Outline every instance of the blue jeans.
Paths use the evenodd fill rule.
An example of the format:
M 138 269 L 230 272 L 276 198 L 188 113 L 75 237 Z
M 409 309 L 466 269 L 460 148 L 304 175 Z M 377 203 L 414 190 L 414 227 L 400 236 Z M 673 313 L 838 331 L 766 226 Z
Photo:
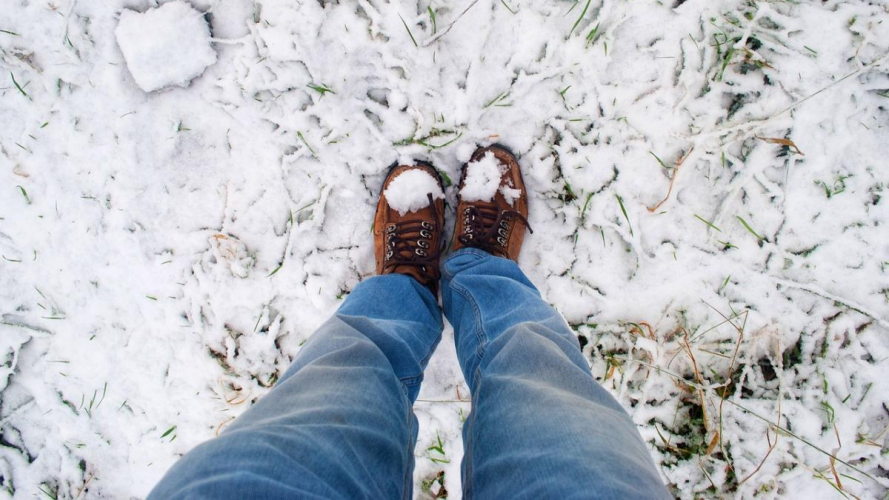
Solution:
M 411 497 L 417 420 L 412 411 L 427 363 L 441 337 L 442 317 L 435 297 L 414 279 L 400 274 L 373 277 L 358 284 L 337 312 L 308 341 L 273 390 L 231 424 L 224 433 L 189 452 L 164 477 L 148 498 L 361 498 L 394 499 Z M 541 299 L 539 293 L 514 262 L 472 248 L 455 252 L 443 263 L 442 294 L 444 312 L 453 325 L 460 366 L 471 389 L 473 409 L 464 426 L 463 488 L 465 498 L 670 498 L 634 424 L 619 403 L 594 381 L 576 338 L 562 317 Z

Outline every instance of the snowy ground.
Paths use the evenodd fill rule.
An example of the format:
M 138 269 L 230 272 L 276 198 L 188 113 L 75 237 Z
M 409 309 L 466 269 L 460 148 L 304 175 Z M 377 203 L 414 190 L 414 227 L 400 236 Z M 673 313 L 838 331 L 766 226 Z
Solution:
M 427 158 L 456 182 L 461 163 L 480 142 L 500 141 L 521 155 L 535 233 L 527 237 L 520 263 L 545 296 L 575 326 L 596 377 L 628 408 L 677 497 L 885 497 L 889 488 L 889 340 L 889 170 L 889 12 L 883 2 L 860 0 L 755 1 L 751 0 L 456 0 L 450 1 L 192 0 L 210 24 L 218 59 L 188 86 L 146 93 L 137 86 L 114 35 L 124 8 L 142 12 L 157 4 L 148 0 L 3 0 L 0 10 L 0 405 L 2 495 L 24 498 L 123 498 L 143 496 L 179 456 L 216 433 L 269 389 L 308 337 L 359 280 L 374 272 L 370 220 L 386 167 L 396 159 Z M 461 418 L 470 410 L 448 327 L 416 407 L 422 426 L 417 450 L 416 496 L 460 498 Z

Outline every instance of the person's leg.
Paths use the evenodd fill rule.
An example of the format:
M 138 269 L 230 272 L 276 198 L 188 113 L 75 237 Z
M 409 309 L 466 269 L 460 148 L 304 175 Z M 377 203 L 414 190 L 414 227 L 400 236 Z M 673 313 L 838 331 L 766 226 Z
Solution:
M 455 328 L 455 339 L 461 367 L 472 392 L 473 410 L 464 427 L 463 489 L 465 498 L 670 498 L 647 449 L 631 419 L 615 399 L 594 380 L 576 338 L 560 314 L 542 300 L 539 293 L 512 260 L 492 256 L 479 249 L 466 248 L 450 256 L 442 266 L 442 290 L 444 313 Z
M 148 497 L 154 499 L 193 498 L 409 498 L 411 494 L 414 444 L 418 425 L 411 408 L 418 394 L 423 370 L 440 338 L 442 322 L 438 304 L 431 291 L 409 276 L 393 274 L 371 278 L 358 284 L 334 316 L 308 340 L 289 369 L 270 392 L 236 420 L 220 436 L 195 448 L 174 465 Z

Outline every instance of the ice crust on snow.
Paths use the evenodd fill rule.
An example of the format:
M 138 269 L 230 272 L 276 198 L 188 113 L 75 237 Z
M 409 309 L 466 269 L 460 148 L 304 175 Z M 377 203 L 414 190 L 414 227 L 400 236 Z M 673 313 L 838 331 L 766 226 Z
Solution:
M 434 200 L 445 198 L 438 180 L 422 169 L 412 169 L 400 173 L 392 179 L 385 191 L 385 195 L 390 207 L 403 216 L 410 212 L 415 212 L 429 205 L 428 194 L 432 194 Z
M 202 14 L 187 3 L 180 1 L 172 1 L 142 13 L 124 9 L 120 15 L 120 21 L 115 31 L 116 38 L 129 70 L 137 84 L 142 90 L 149 92 L 169 86 L 186 86 L 193 79 L 201 75 L 206 68 L 216 62 L 217 56 L 211 45 L 210 30 Z

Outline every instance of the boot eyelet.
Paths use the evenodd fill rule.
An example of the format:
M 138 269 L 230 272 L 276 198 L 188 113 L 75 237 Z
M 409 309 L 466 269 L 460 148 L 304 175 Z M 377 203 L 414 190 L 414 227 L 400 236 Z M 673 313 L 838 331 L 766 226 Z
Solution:
M 391 250 L 386 253 L 386 260 L 387 260 L 391 259 L 393 255 L 393 250 L 392 252 Z
M 498 237 L 497 240 L 500 245 L 504 247 L 506 246 L 506 239 L 503 237 Z
M 432 223 L 431 223 L 427 221 L 422 221 L 421 224 L 422 227 L 426 229 L 431 230 L 433 227 Z
M 468 216 L 470 214 L 470 210 L 469 208 L 465 208 L 463 213 Z
M 425 248 L 423 249 L 429 248 L 429 243 L 425 240 L 421 239 L 417 241 L 417 245 L 421 248 Z
M 429 230 L 423 229 L 419 234 L 424 238 L 429 239 L 433 238 Z
M 501 229 L 498 230 L 498 234 L 503 237 L 505 238 L 507 235 L 506 229 L 501 228 Z
M 421 248 L 417 248 L 415 251 L 415 252 L 418 256 L 425 257 L 427 256 L 427 252 L 423 249 Z
M 501 220 L 500 225 L 503 228 L 508 230 L 509 229 L 509 225 L 507 221 L 505 220 Z
M 387 226 L 387 233 L 394 233 L 396 229 L 396 227 L 394 224 Z

